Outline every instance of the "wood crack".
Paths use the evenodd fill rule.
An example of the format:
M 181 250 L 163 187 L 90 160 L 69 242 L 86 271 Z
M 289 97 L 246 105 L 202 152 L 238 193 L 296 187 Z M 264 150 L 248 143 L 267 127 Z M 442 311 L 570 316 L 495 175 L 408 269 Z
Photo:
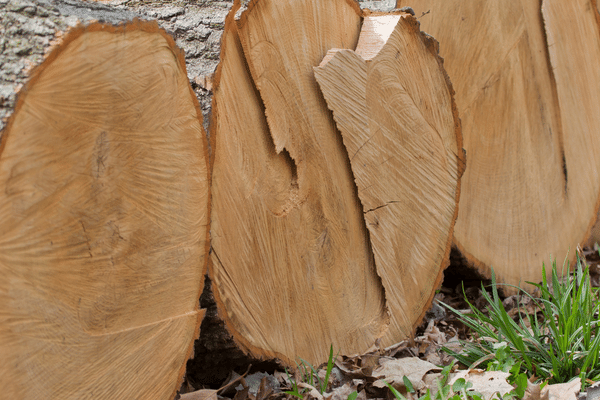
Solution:
M 544 5 L 545 0 L 540 0 L 539 12 L 540 26 L 545 44 L 543 47 L 544 55 L 547 61 L 547 66 L 550 79 L 550 84 L 553 97 L 553 106 L 555 111 L 553 114 L 556 118 L 557 121 L 556 126 L 558 138 L 558 143 L 560 155 L 560 159 L 562 163 L 562 168 L 564 180 L 564 194 L 566 199 L 568 196 L 568 174 L 567 163 L 565 155 L 563 125 L 556 78 L 554 72 L 554 68 L 549 50 L 549 46 L 548 37 L 545 20 L 543 13 Z
M 375 211 L 384 207 L 386 207 L 390 204 L 399 203 L 399 201 L 389 201 L 382 205 L 368 210 L 363 212 L 365 214 Z

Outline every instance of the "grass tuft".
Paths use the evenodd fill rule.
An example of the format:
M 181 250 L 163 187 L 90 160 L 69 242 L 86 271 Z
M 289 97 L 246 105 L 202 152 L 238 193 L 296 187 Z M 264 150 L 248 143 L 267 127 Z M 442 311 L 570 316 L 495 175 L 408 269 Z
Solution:
M 333 347 L 331 344 L 326 369 L 326 373 L 325 378 L 321 381 L 314 366 L 300 357 L 300 364 L 297 363 L 297 370 L 300 376 L 301 381 L 315 388 L 321 395 L 325 393 L 328 387 L 329 380 L 334 364 Z M 304 388 L 299 388 L 297 380 L 291 377 L 286 368 L 286 373 L 290 382 L 291 382 L 292 386 L 291 390 L 283 392 L 285 393 L 302 399 L 308 390 Z
M 492 270 L 491 296 L 482 286 L 483 295 L 487 304 L 487 313 L 482 312 L 467 300 L 472 315 L 466 315 L 446 304 L 440 303 L 452 312 L 475 333 L 475 340 L 462 342 L 464 350 L 458 353 L 447 348 L 443 349 L 463 364 L 469 366 L 487 361 L 488 367 L 492 367 L 499 362 L 497 355 L 504 358 L 501 362 L 511 364 L 507 367 L 516 379 L 519 372 L 551 384 L 567 382 L 576 377 L 580 376 L 583 390 L 587 380 L 595 381 L 600 380 L 600 364 L 597 359 L 600 348 L 600 336 L 598 330 L 600 305 L 597 288 L 592 288 L 589 275 L 589 268 L 582 259 L 578 256 L 575 270 L 571 279 L 564 281 L 560 279 L 557 270 L 556 261 L 552 262 L 551 281 L 547 281 L 545 266 L 543 268 L 543 280 L 541 284 L 533 284 L 539 292 L 539 299 L 522 290 L 520 295 L 530 297 L 540 310 L 535 315 L 527 315 L 525 320 L 520 312 L 515 320 L 510 316 L 504 307 L 499 296 L 495 275 Z M 563 272 L 569 270 L 566 262 L 563 266 Z

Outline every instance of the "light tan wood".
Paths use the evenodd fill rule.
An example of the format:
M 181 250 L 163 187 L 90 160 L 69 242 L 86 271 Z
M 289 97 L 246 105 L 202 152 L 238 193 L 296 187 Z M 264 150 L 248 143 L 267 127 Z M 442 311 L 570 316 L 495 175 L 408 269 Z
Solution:
M 556 1 L 544 1 L 543 15 L 546 26 L 549 31 L 548 37 L 551 60 L 556 69 L 557 91 L 564 105 L 560 109 L 565 114 L 582 115 L 582 119 L 569 119 L 568 123 L 574 129 L 584 129 L 591 130 L 597 136 L 600 132 L 598 104 L 600 86 L 599 82 L 600 72 L 597 67 L 600 62 L 597 58 L 600 54 L 596 46 L 600 44 L 600 8 L 596 0 L 588 2 L 577 1 L 570 3 L 568 9 L 562 9 Z M 600 243 L 600 212 L 586 244 L 593 246 Z M 583 22 L 575 35 L 567 25 L 568 22 L 578 26 Z M 577 55 L 576 64 L 572 65 L 571 50 Z M 594 157 L 598 158 L 600 149 L 594 149 Z M 579 145 L 588 146 L 585 142 L 585 138 L 581 138 Z M 587 178 L 594 178 L 594 173 L 584 172 L 584 175 L 591 175 Z M 582 19 L 575 15 L 564 13 L 581 13 Z M 597 163 L 591 162 L 590 169 L 596 167 Z M 588 3 L 597 6 L 589 8 Z M 592 22 L 595 18 L 596 26 Z M 572 156 L 577 157 L 577 153 Z
M 209 186 L 206 141 L 197 102 L 186 77 L 183 55 L 175 46 L 173 40 L 151 23 L 135 22 L 116 28 L 98 23 L 72 30 L 41 65 L 24 88 L 0 146 L 0 385 L 3 399 L 171 399 L 178 388 L 203 314 L 197 309 L 207 252 Z
M 584 242 L 596 215 L 600 185 L 600 84 L 598 64 L 600 49 L 597 13 L 590 1 L 502 1 L 418 0 L 409 2 L 402 0 L 396 6 L 413 6 L 417 16 L 429 10 L 421 19 L 422 28 L 440 41 L 446 68 L 456 90 L 456 99 L 462 123 L 468 166 L 464 176 L 455 235 L 456 246 L 487 276 L 493 267 L 500 281 L 515 285 L 541 280 L 541 263 L 548 265 L 551 257 L 561 263 L 567 255 L 573 260 L 577 244 Z
M 377 270 L 382 279 L 391 316 L 391 324 L 383 344 L 388 345 L 410 336 L 431 303 L 435 290 L 439 286 L 448 260 L 460 189 L 460 177 L 465 169 L 460 124 L 452 96 L 453 91 L 439 59 L 435 40 L 421 33 L 417 20 L 408 14 L 374 14 L 365 17 L 357 50 L 331 50 L 320 66 L 315 69 L 315 75 L 329 107 L 333 112 L 348 151 L 372 245 Z
M 221 63 L 216 73 L 211 137 L 215 142 L 211 228 L 212 252 L 210 271 L 219 311 L 237 342 L 257 357 L 277 357 L 292 367 L 299 356 L 315 365 L 325 361 L 330 345 L 344 355 L 366 350 L 383 332 L 388 321 L 383 291 L 366 238 L 366 229 L 344 146 L 311 71 L 331 47 L 355 47 L 361 19 L 356 6 L 344 0 L 285 1 L 262 0 L 250 4 L 239 21 L 240 33 L 233 17 L 235 7 L 228 17 L 222 44 Z M 242 49 L 240 34 L 244 39 L 246 48 Z

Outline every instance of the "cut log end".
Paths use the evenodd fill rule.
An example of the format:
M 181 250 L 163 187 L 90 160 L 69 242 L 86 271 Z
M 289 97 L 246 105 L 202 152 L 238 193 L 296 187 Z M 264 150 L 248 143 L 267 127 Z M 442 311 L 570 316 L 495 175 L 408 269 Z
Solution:
M 354 353 L 371 346 L 383 333 L 387 320 L 382 288 L 365 237 L 366 232 L 345 150 L 311 71 L 331 47 L 355 47 L 361 17 L 345 0 L 337 1 L 294 2 L 262 1 L 252 3 L 236 23 L 231 14 L 225 29 L 220 67 L 216 74 L 211 137 L 215 138 L 215 159 L 213 179 L 212 247 L 211 277 L 215 283 L 215 295 L 220 312 L 237 341 L 255 356 L 265 358 L 278 357 L 291 367 L 299 356 L 316 365 L 327 356 L 330 345 L 344 353 Z M 305 25 L 315 14 L 320 16 L 308 31 Z M 308 44 L 301 52 L 294 46 L 301 41 Z
M 182 55 L 171 38 L 153 23 L 135 21 L 118 26 L 97 23 L 72 29 L 36 69 L 21 94 L 1 141 L 0 155 L 0 263 L 0 351 L 3 355 L 0 378 L 3 394 L 11 398 L 82 398 L 92 393 L 101 398 L 167 398 L 177 391 L 203 314 L 197 306 L 205 270 L 208 241 L 208 154 L 198 104 L 188 82 Z
M 417 21 L 403 13 L 364 21 L 363 33 L 372 22 L 381 25 L 383 30 L 372 29 L 378 36 L 374 42 L 359 35 L 361 16 L 344 1 L 315 1 L 308 4 L 263 0 L 253 3 L 234 21 L 232 9 L 224 34 L 222 60 L 216 74 L 211 137 L 215 140 L 215 163 L 213 175 L 212 252 L 210 271 L 220 315 L 242 348 L 259 358 L 278 358 L 291 367 L 298 356 L 314 364 L 324 361 L 330 346 L 346 354 L 362 352 L 384 335 L 387 344 L 409 337 L 430 303 L 448 259 L 464 160 L 459 124 L 450 86 L 431 40 L 420 32 Z M 312 68 L 327 68 L 342 53 L 351 59 L 340 80 L 330 83 L 340 103 L 348 103 L 347 114 L 339 118 L 322 84 L 320 91 Z M 371 56 L 367 64 L 360 56 L 361 40 L 369 46 Z M 301 52 L 293 44 L 304 43 Z M 355 123 L 349 129 L 343 122 Z
M 453 92 L 437 54 L 437 48 L 421 33 L 415 18 L 408 14 L 391 15 L 373 14 L 366 16 L 356 50 L 333 50 L 315 71 L 315 75 L 344 139 L 358 190 L 378 272 L 381 277 L 392 320 L 383 344 L 389 344 L 410 336 L 429 306 L 435 290 L 441 282 L 443 269 L 447 266 L 464 162 L 460 126 L 452 96 Z
M 500 283 L 534 289 L 524 282 L 539 282 L 542 278 L 542 266 L 555 258 L 560 265 L 567 257 L 573 266 L 577 246 L 585 241 L 596 218 L 600 195 L 600 137 L 596 134 L 600 129 L 600 70 L 596 67 L 600 56 L 600 29 L 598 15 L 586 0 L 571 1 L 566 9 L 561 2 L 553 0 L 539 2 L 477 1 L 477 6 L 467 7 L 459 0 L 418 0 L 412 2 L 398 1 L 396 6 L 411 5 L 418 15 L 429 12 L 420 19 L 424 29 L 440 41 L 446 69 L 457 91 L 456 100 L 461 117 L 469 166 L 463 178 L 460 211 L 454 235 L 457 246 L 469 261 L 489 278 L 492 267 Z M 456 29 L 457 20 L 462 28 Z

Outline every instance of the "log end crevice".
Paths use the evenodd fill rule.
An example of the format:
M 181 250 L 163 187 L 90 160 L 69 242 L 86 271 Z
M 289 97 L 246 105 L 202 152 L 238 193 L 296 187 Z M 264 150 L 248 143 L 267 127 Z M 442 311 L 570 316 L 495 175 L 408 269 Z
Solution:
M 209 387 L 215 389 L 220 388 L 233 371 L 241 375 L 248 371 L 251 373 L 255 371 L 272 371 L 283 368 L 282 364 L 276 359 L 267 360 L 258 359 L 243 351 L 239 343 L 235 341 L 233 336 L 227 327 L 223 319 L 219 316 L 217 306 L 212 289 L 212 282 L 207 274 L 205 278 L 204 288 L 200 300 L 200 307 L 206 311 L 200 330 L 200 335 L 194 344 L 193 357 L 188 360 L 186 371 L 186 380 L 196 389 Z

